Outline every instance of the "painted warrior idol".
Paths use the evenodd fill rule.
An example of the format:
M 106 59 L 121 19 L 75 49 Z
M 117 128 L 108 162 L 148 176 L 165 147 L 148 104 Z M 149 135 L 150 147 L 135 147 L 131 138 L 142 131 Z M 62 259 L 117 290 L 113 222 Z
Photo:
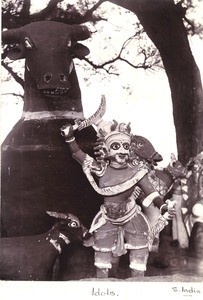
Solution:
M 131 139 L 132 138 L 130 124 L 120 123 L 115 121 L 109 122 L 105 122 L 100 119 L 96 121 L 98 141 L 95 148 L 97 159 L 91 157 L 80 149 L 74 137 L 74 131 L 78 126 L 67 124 L 61 128 L 62 134 L 68 144 L 73 157 L 82 165 L 82 169 L 94 190 L 103 196 L 104 202 L 99 211 L 95 217 L 89 230 L 90 235 L 89 239 L 84 242 L 84 246 L 92 246 L 95 252 L 94 264 L 96 265 L 97 278 L 108 278 L 113 260 L 125 254 L 129 251 L 130 268 L 132 277 L 139 276 L 143 276 L 146 269 L 150 248 L 152 245 L 154 236 L 164 228 L 168 224 L 167 220 L 173 219 L 175 208 L 169 203 L 164 203 L 162 199 L 149 180 L 147 175 L 149 170 L 145 164 L 140 160 L 131 159 L 130 155 Z M 137 185 L 142 189 L 146 196 L 145 202 L 148 205 L 154 205 L 160 209 L 160 215 L 154 228 L 150 224 L 145 214 L 141 212 L 141 208 L 135 201 L 136 196 L 134 190 Z M 89 125 L 87 121 L 85 126 Z

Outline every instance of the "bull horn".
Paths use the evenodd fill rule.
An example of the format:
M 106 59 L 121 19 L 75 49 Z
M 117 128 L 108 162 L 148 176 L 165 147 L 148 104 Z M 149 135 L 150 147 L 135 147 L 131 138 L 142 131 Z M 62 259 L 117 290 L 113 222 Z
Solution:
M 18 29 L 10 29 L 2 32 L 2 42 L 5 44 L 19 43 L 21 38 L 21 32 L 22 32 L 20 28 L 16 28 Z
M 79 41 L 88 39 L 90 36 L 91 35 L 89 30 L 87 26 L 83 25 L 71 25 L 71 37 L 73 41 Z
M 56 212 L 46 211 L 47 214 L 58 219 L 67 219 L 68 217 L 68 215 L 64 213 L 60 213 Z

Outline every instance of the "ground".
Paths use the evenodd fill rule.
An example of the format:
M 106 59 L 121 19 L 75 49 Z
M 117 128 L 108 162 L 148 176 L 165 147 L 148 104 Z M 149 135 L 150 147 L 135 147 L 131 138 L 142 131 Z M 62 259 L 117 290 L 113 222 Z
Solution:
M 162 241 L 160 247 L 159 252 L 151 252 L 149 258 L 146 272 L 144 277 L 138 278 L 131 278 L 130 275 L 128 255 L 123 256 L 120 261 L 119 269 L 116 275 L 110 276 L 109 281 L 123 280 L 128 281 L 161 282 L 203 282 L 203 259 L 199 259 L 192 257 L 192 253 L 189 253 L 188 249 L 180 249 L 178 243 L 173 243 L 170 236 L 166 236 Z M 89 280 L 93 281 L 98 279 L 93 278 L 81 279 L 84 280 Z M 104 280 L 103 278 L 98 280 Z

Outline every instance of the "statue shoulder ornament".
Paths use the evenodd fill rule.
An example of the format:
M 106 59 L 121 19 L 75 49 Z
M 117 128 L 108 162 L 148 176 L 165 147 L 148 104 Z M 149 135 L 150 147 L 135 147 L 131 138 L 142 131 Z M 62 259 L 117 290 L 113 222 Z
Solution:
M 121 183 L 111 186 L 100 188 L 97 184 L 93 176 L 93 174 L 95 174 L 100 177 L 104 175 L 105 171 L 106 171 L 107 165 L 101 166 L 101 169 L 96 170 L 95 167 L 95 163 L 94 165 L 95 160 L 87 154 L 86 155 L 86 156 L 82 166 L 84 172 L 89 182 L 96 192 L 104 196 L 110 196 L 118 194 L 123 192 L 131 188 L 149 172 L 148 168 L 143 164 L 141 163 L 140 165 L 136 165 L 136 171 L 133 175 L 132 177 Z

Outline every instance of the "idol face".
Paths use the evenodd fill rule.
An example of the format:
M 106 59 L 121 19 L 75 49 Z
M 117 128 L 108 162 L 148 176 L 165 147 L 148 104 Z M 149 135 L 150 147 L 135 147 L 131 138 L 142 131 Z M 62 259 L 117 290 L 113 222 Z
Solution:
M 117 164 L 122 165 L 126 164 L 129 158 L 129 154 L 130 144 L 128 139 L 123 139 L 122 141 L 118 140 L 115 140 L 111 142 L 108 148 L 108 156 L 112 162 L 113 161 L 115 163 L 119 163 Z

